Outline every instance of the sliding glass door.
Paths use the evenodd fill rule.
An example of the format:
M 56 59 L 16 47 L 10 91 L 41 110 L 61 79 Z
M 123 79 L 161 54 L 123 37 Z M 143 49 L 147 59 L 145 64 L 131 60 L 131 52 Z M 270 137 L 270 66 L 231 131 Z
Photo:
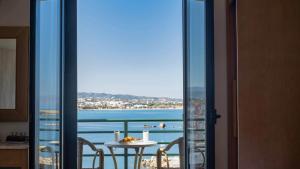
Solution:
M 76 99 L 77 95 L 76 82 L 76 57 L 76 31 L 76 19 L 72 19 L 76 16 L 76 1 L 68 0 L 31 0 L 31 93 L 30 105 L 32 115 L 30 126 L 30 143 L 31 147 L 30 160 L 30 169 L 65 169 L 76 168 L 76 135 L 77 131 L 76 114 L 77 104 Z M 75 15 L 70 14 L 74 11 Z
M 213 71 L 214 67 L 213 62 L 213 5 L 212 0 L 184 0 L 184 49 L 185 71 L 185 132 L 186 154 L 186 168 L 191 169 L 214 169 L 214 127 L 216 115 L 214 109 L 214 76 Z
M 35 67 L 36 73 L 35 77 L 36 85 L 36 112 L 35 116 L 36 120 L 36 149 L 38 161 L 36 163 L 36 168 L 45 169 L 51 168 L 52 169 L 58 169 L 62 166 L 60 165 L 62 152 L 61 146 L 62 140 L 62 79 L 62 72 L 61 74 L 62 66 L 61 19 L 61 2 L 57 0 L 37 1 L 36 30 L 36 58 Z
M 48 168 L 55 169 L 76 169 L 77 115 L 77 90 L 76 85 L 77 81 L 76 44 L 76 0 L 33 0 L 32 7 L 34 11 L 34 21 L 31 26 L 35 28 L 34 35 L 35 43 L 31 43 L 35 56 L 31 63 L 35 66 L 32 81 L 34 80 L 34 99 L 31 99 L 34 115 L 34 119 L 30 127 L 34 126 L 34 130 L 31 134 L 33 150 L 34 154 L 31 158 L 35 169 L 44 169 Z M 213 5 L 212 0 L 183 0 L 184 20 L 183 24 L 184 28 L 184 80 L 185 90 L 184 94 L 185 110 L 185 165 L 187 169 L 196 169 L 201 168 L 214 169 L 214 125 L 217 117 L 214 108 L 213 43 Z

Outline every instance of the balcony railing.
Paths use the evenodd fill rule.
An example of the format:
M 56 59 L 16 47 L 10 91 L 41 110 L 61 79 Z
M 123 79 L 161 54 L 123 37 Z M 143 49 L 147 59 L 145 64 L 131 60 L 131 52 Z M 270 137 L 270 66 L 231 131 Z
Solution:
M 78 120 L 78 126 L 81 124 L 92 124 L 115 123 L 122 124 L 122 129 L 119 129 L 120 132 L 125 137 L 131 134 L 138 133 L 142 133 L 145 128 L 143 127 L 138 130 L 130 130 L 131 126 L 131 124 L 135 123 L 135 124 L 139 123 L 144 124 L 154 123 L 158 123 L 177 122 L 182 124 L 183 127 L 183 120 L 181 119 L 141 119 L 123 120 L 101 119 L 80 119 L 82 120 Z M 151 133 L 155 134 L 159 133 L 164 134 L 177 133 L 183 136 L 183 129 L 170 129 L 167 127 L 164 129 L 157 127 L 155 128 L 157 129 L 149 128 L 147 129 L 151 135 Z M 111 133 L 113 136 L 113 134 L 115 130 L 111 130 L 107 129 L 108 130 L 80 130 L 79 129 L 78 134 L 84 137 L 84 135 L 95 134 L 107 134 Z M 128 157 L 133 156 L 135 156 L 135 154 L 131 153 L 126 149 L 124 149 L 123 153 L 116 153 L 115 156 L 118 157 L 123 157 L 124 159 L 124 169 L 128 169 Z M 59 129 L 55 128 L 41 128 L 40 131 L 50 132 L 51 131 L 55 132 L 59 132 Z M 170 138 L 170 140 L 162 142 L 158 142 L 158 145 L 165 145 L 170 143 L 174 139 Z M 143 154 L 144 157 L 155 156 L 156 151 L 153 151 L 153 153 L 147 153 Z M 44 118 L 40 120 L 43 121 L 58 121 L 58 119 L 48 119 Z M 98 146 L 104 145 L 104 142 L 91 142 L 94 144 Z M 93 154 L 85 153 L 83 157 L 92 157 L 95 155 Z M 168 153 L 168 156 L 177 156 L 180 154 L 176 153 Z M 54 140 L 44 139 L 40 139 L 41 142 L 49 142 Z M 205 132 L 205 129 L 193 129 L 191 130 L 196 131 Z M 104 156 L 111 157 L 110 153 L 106 152 Z M 204 119 L 196 119 L 199 121 L 204 121 Z M 204 140 L 197 140 L 199 141 L 203 141 L 204 143 Z M 109 141 L 111 140 L 107 140 L 105 141 Z M 168 136 L 165 137 L 168 138 Z M 158 140 L 153 140 L 156 141 Z

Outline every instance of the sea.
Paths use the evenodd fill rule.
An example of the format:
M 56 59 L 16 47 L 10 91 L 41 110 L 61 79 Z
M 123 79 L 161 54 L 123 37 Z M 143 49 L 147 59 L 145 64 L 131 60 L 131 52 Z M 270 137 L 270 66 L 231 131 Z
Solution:
M 150 122 L 145 121 L 141 122 L 128 122 L 128 131 L 135 131 L 135 133 L 130 133 L 127 135 L 138 138 L 142 138 L 142 132 L 146 130 L 146 131 L 150 131 L 149 140 L 160 142 L 170 142 L 182 136 L 183 136 L 183 132 L 178 132 L 183 130 L 183 121 L 171 122 L 165 122 L 164 119 L 183 120 L 183 109 L 142 109 L 140 110 L 78 110 L 78 120 L 125 120 L 142 120 L 153 119 L 158 121 Z M 114 140 L 114 136 L 113 131 L 124 131 L 124 122 L 78 122 L 78 136 L 86 139 L 91 142 L 98 143 L 96 146 L 103 149 L 105 154 L 105 169 L 114 169 L 112 158 L 109 154 L 110 154 L 108 148 L 100 144 L 102 143 L 112 141 Z M 156 152 L 159 147 L 167 146 L 163 144 L 160 144 L 155 146 L 145 148 L 144 154 L 149 156 L 144 156 L 144 159 L 150 159 Z M 135 167 L 133 165 L 134 161 L 134 151 L 129 149 L 128 152 L 130 154 L 128 158 L 128 168 L 131 169 Z M 93 157 L 84 157 L 83 162 L 83 168 L 92 168 Z M 124 156 L 117 156 L 118 168 L 122 169 L 124 168 L 125 160 Z M 88 147 L 84 147 L 84 154 L 93 154 L 94 152 L 90 149 Z M 114 150 L 115 154 L 120 154 L 120 155 L 124 153 L 124 149 L 118 148 Z M 178 154 L 178 147 L 174 146 L 169 153 Z M 177 132 L 165 133 L 158 133 L 161 131 L 175 131 Z M 159 127 L 164 123 L 165 128 Z M 121 133 L 120 137 L 122 138 L 125 136 Z M 49 135 L 45 133 L 44 136 Z M 105 133 L 99 133 L 100 131 Z

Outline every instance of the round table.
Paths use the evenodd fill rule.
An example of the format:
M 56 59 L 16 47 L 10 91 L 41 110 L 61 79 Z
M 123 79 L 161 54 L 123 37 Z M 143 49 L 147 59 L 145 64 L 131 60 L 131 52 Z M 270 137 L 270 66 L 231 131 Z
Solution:
M 114 163 L 115 169 L 118 169 L 117 164 L 116 158 L 113 151 L 113 148 L 123 148 L 125 149 L 130 148 L 134 149 L 136 154 L 135 153 L 134 165 L 134 169 L 137 169 L 137 167 L 138 165 L 138 169 L 139 169 L 140 169 L 141 165 L 142 158 L 145 147 L 148 147 L 157 145 L 157 142 L 153 141 L 147 141 L 139 140 L 141 141 L 137 141 L 129 143 L 120 143 L 115 141 L 109 142 L 105 142 L 104 145 L 107 146 L 112 156 Z

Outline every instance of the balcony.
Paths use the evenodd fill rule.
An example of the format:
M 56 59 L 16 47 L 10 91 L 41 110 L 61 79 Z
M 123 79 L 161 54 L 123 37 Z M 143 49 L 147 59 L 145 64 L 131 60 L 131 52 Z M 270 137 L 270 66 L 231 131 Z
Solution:
M 95 144 L 97 148 L 101 148 L 104 150 L 105 160 L 105 169 L 112 169 L 114 168 L 112 156 L 108 149 L 104 144 L 107 141 L 113 140 L 114 136 L 113 132 L 117 130 L 121 133 L 120 137 L 131 136 L 141 138 L 143 130 L 148 130 L 150 135 L 150 140 L 157 141 L 157 146 L 146 148 L 143 157 L 144 162 L 143 163 L 142 168 L 151 168 L 151 167 L 145 163 L 149 164 L 150 159 L 155 157 L 157 149 L 165 146 L 174 140 L 183 135 L 183 119 L 132 119 L 128 120 L 104 119 L 80 119 L 78 122 L 78 136 L 85 138 Z M 115 155 L 117 159 L 119 169 L 128 169 L 134 168 L 133 164 L 135 153 L 132 149 L 123 149 L 115 149 Z M 54 150 L 57 149 L 57 144 L 55 147 L 54 141 L 50 139 L 41 139 L 44 145 L 52 148 L 54 152 L 49 152 L 45 154 L 45 159 L 49 158 L 47 164 L 57 166 L 55 163 L 48 162 L 58 159 L 59 152 Z M 87 169 L 91 168 L 94 155 L 91 150 L 86 147 L 84 148 L 83 163 L 83 167 Z M 170 165 L 177 165 L 179 154 L 178 146 L 174 146 L 168 153 L 169 159 L 173 159 L 173 164 L 171 161 Z M 203 167 L 205 161 L 204 156 L 205 148 L 204 139 L 198 139 L 198 148 L 203 158 L 202 165 Z M 41 128 L 40 131 L 50 132 L 57 132 L 60 130 L 56 128 Z M 205 129 L 188 129 L 190 130 L 202 133 L 205 133 Z M 59 121 L 56 119 L 41 119 L 42 121 Z M 163 123 L 167 126 L 164 128 L 158 126 Z M 204 119 L 197 119 L 197 121 L 204 121 Z M 53 160 L 49 159 L 51 155 Z

